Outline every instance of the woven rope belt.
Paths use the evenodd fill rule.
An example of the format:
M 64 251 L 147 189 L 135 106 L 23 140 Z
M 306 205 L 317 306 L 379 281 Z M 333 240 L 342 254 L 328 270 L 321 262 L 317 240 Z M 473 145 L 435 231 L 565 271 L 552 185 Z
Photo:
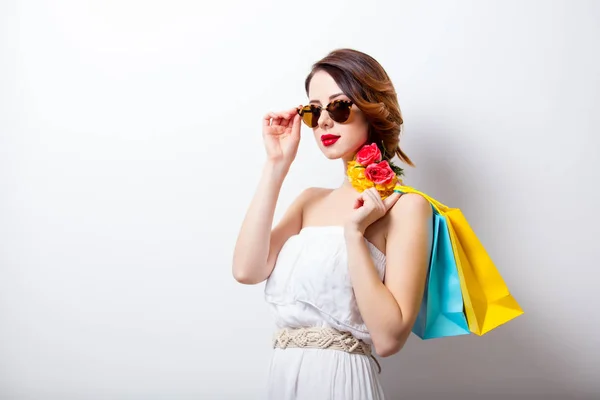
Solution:
M 307 328 L 284 328 L 277 331 L 274 336 L 273 343 L 273 347 L 284 349 L 289 347 L 302 348 L 314 348 L 339 350 L 354 354 L 361 354 L 371 357 L 377 365 L 380 373 L 382 368 L 379 363 L 372 353 L 371 345 L 355 337 L 350 332 L 342 332 L 330 327 L 311 327 Z

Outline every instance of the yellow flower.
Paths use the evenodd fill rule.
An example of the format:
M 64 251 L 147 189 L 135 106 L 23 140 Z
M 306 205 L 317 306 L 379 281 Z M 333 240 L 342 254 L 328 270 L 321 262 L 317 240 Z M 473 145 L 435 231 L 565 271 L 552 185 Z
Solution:
M 362 192 L 374 186 L 378 191 L 382 199 L 386 198 L 394 192 L 394 188 L 399 181 L 397 175 L 390 183 L 381 185 L 379 184 L 375 184 L 364 175 L 365 167 L 360 165 L 354 159 L 348 163 L 347 170 L 347 176 L 349 181 L 357 191 Z
M 380 194 L 382 199 L 384 199 L 391 195 L 393 192 L 398 180 L 397 176 L 395 176 L 393 180 L 389 183 L 384 185 L 375 185 L 376 188 Z

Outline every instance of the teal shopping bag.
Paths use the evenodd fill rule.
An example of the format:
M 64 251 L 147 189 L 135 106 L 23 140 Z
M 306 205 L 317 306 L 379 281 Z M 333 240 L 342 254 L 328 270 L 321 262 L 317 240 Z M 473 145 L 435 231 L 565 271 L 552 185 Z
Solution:
M 470 334 L 470 332 L 464 311 L 464 306 L 462 292 L 448 227 L 448 222 L 445 216 L 439 214 L 434 206 L 433 219 L 433 241 L 425 289 L 420 309 L 412 331 L 422 339 L 429 339 Z

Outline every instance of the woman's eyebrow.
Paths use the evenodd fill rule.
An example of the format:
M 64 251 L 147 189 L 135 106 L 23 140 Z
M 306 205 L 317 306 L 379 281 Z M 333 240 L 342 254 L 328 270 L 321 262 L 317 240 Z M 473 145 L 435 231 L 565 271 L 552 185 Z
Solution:
M 344 93 L 338 93 L 334 94 L 330 96 L 329 95 L 329 100 L 333 100 L 332 99 L 341 95 L 344 95 Z M 320 103 L 318 104 L 322 103 L 318 100 L 310 100 L 310 103 Z

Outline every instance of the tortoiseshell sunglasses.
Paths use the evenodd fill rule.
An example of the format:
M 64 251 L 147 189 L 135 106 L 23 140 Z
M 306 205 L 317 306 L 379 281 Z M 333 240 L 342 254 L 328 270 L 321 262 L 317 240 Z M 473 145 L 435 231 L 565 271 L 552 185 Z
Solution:
M 349 100 L 338 99 L 340 100 L 335 100 L 329 103 L 325 108 L 328 112 L 330 116 L 335 122 L 342 123 L 347 121 L 350 115 L 353 102 Z M 304 123 L 311 128 L 317 127 L 318 123 L 323 107 L 312 104 L 306 106 L 298 107 L 297 112 L 301 116 Z

